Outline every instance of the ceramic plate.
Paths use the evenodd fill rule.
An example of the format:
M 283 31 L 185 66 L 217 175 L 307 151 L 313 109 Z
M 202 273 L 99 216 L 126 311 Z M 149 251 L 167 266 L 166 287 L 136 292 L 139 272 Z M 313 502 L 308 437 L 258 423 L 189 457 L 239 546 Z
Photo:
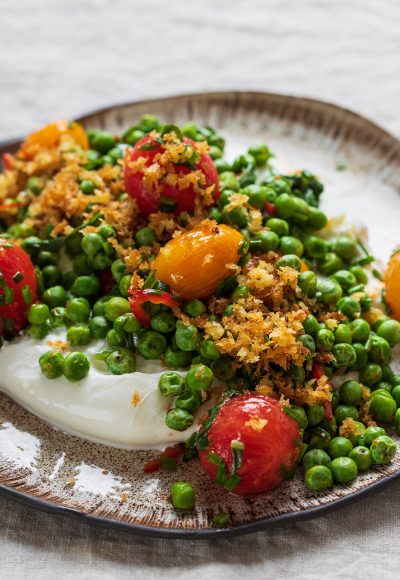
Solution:
M 373 470 L 361 476 L 351 485 L 337 486 L 331 491 L 319 495 L 306 491 L 300 472 L 293 481 L 286 482 L 272 493 L 246 498 L 229 495 L 210 482 L 194 462 L 184 465 L 178 472 L 143 475 L 143 465 L 152 455 L 148 452 L 131 452 L 88 442 L 55 430 L 22 408 L 4 395 L 0 395 L 0 483 L 2 491 L 39 508 L 111 526 L 118 526 L 137 533 L 156 536 L 197 538 L 245 533 L 286 521 L 315 516 L 343 505 L 387 483 L 400 475 L 400 453 L 391 465 Z M 400 142 L 385 131 L 360 116 L 332 105 L 307 99 L 260 93 L 213 93 L 174 97 L 116 106 L 82 117 L 84 124 L 117 132 L 136 122 L 144 112 L 159 115 L 165 122 L 179 124 L 190 120 L 214 126 L 227 138 L 229 156 L 253 143 L 267 142 L 277 156 L 277 165 L 284 171 L 305 167 L 317 173 L 326 185 L 323 204 L 331 216 L 345 211 L 352 220 L 369 228 L 371 246 L 383 260 L 387 258 L 396 242 L 400 242 L 400 233 L 396 239 L 400 210 Z M 169 501 L 168 493 L 171 483 L 180 479 L 191 481 L 197 489 L 197 503 L 193 513 L 183 515 L 175 512 Z M 219 531 L 213 525 L 213 515 L 228 511 L 233 526 Z M 0 153 L 15 148 L 18 143 L 14 142 L 0 147 Z

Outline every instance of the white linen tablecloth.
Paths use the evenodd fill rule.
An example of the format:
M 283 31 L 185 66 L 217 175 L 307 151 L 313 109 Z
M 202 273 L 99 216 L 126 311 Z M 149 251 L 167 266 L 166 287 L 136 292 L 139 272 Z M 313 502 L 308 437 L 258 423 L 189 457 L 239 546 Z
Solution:
M 0 140 L 23 134 L 55 118 L 70 117 L 107 104 L 145 97 L 218 89 L 255 89 L 310 96 L 336 102 L 368 116 L 400 136 L 400 3 L 395 0 L 348 0 L 342 3 L 331 0 L 168 0 L 0 0 Z M 100 529 L 21 506 L 8 499 L 0 498 L 0 575 L 1 579 L 108 578 L 170 578 L 179 579 L 248 578 L 397 578 L 400 561 L 400 481 L 380 493 L 323 518 L 233 539 L 191 542 L 146 539 L 116 531 Z

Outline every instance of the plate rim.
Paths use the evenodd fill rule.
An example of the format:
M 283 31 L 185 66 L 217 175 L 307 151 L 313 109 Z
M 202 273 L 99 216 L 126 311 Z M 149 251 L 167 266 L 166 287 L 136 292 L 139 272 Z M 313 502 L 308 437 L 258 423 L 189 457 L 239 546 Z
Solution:
M 295 512 L 291 512 L 278 515 L 233 527 L 197 529 L 157 527 L 122 521 L 85 512 L 79 509 L 55 503 L 16 489 L 0 482 L 0 495 L 13 499 L 19 503 L 44 512 L 65 516 L 76 521 L 95 525 L 99 527 L 115 529 L 143 536 L 158 538 L 199 540 L 240 536 L 291 523 L 313 519 L 345 507 L 385 488 L 400 477 L 400 470 L 384 477 L 378 481 L 326 505 L 322 505 Z M 400 149 L 400 138 L 367 117 L 343 106 L 327 101 L 299 95 L 253 90 L 222 90 L 218 91 L 182 92 L 177 94 L 166 95 L 119 102 L 94 109 L 75 117 L 76 121 L 87 122 L 93 117 L 134 105 L 141 105 L 167 101 L 177 101 L 181 99 L 211 98 L 222 99 L 226 98 L 237 99 L 246 98 L 285 99 L 291 103 L 301 102 L 310 106 L 321 106 L 359 122 L 392 143 L 394 149 Z M 7 148 L 14 148 L 22 141 L 23 137 L 16 137 L 0 141 L 0 153 Z

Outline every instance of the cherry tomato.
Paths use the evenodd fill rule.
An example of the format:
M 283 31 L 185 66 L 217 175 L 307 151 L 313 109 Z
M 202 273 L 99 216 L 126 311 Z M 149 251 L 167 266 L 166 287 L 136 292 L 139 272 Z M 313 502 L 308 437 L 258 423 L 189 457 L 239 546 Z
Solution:
M 5 319 L 11 320 L 16 331 L 18 331 L 25 326 L 27 321 L 26 314 L 31 302 L 35 302 L 37 296 L 36 292 L 37 288 L 36 276 L 34 267 L 27 253 L 20 247 L 11 243 L 7 240 L 0 238 L 0 283 L 0 297 L 9 295 L 8 299 L 10 302 L 0 307 L 0 336 L 2 332 L 3 323 Z
M 209 429 L 204 432 L 205 422 L 200 430 L 197 444 L 202 467 L 213 480 L 224 484 L 225 488 L 241 495 L 254 494 L 272 490 L 293 470 L 300 452 L 301 437 L 298 425 L 294 420 L 286 415 L 278 401 L 267 396 L 246 392 L 231 398 L 227 398 L 223 403 Z M 233 489 L 229 484 L 232 472 L 236 477 L 237 484 Z M 239 467 L 232 471 L 232 466 L 238 465 L 239 459 Z M 208 444 L 204 449 L 204 437 Z M 236 448 L 236 460 L 234 454 Z M 228 478 L 224 477 L 224 471 Z
M 146 217 L 150 214 L 158 211 L 161 196 L 175 202 L 174 212 L 178 214 L 184 211 L 193 212 L 195 205 L 196 193 L 194 187 L 190 185 L 184 189 L 159 181 L 151 186 L 145 184 L 143 173 L 137 169 L 133 169 L 129 164 L 141 158 L 145 158 L 145 167 L 151 166 L 155 161 L 155 156 L 164 151 L 162 144 L 158 143 L 150 136 L 145 136 L 137 142 L 133 149 L 125 159 L 124 176 L 126 189 L 130 196 L 137 200 L 141 214 Z M 213 197 L 214 201 L 219 197 L 218 180 L 218 173 L 210 156 L 206 153 L 201 153 L 193 168 L 183 165 L 173 164 L 173 169 L 179 178 L 195 170 L 200 170 L 205 175 L 205 188 L 214 185 Z M 195 147 L 195 143 L 184 137 L 183 143 Z

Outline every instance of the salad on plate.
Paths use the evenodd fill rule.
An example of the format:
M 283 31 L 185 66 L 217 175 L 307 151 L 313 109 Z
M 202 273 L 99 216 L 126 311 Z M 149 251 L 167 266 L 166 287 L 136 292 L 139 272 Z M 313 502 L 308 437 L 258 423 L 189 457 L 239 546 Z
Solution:
M 4 154 L 0 185 L 0 388 L 30 411 L 64 431 L 116 447 L 154 450 L 154 458 L 143 466 L 144 473 L 176 469 L 177 462 L 199 461 L 208 477 L 229 492 L 243 495 L 268 492 L 303 468 L 306 488 L 317 493 L 352 481 L 361 473 L 392 462 L 398 448 L 390 435 L 400 430 L 400 376 L 395 365 L 400 337 L 400 251 L 395 250 L 385 270 L 377 265 L 361 233 L 330 218 L 318 207 L 324 188 L 318 177 L 305 169 L 282 175 L 267 144 L 256 144 L 230 161 L 224 158 L 225 139 L 214 129 L 190 122 L 183 126 L 165 125 L 154 115 L 146 115 L 119 135 L 65 121 L 55 122 L 28 136 L 15 154 Z M 171 489 L 172 504 L 178 509 L 192 509 L 196 491 L 189 482 L 176 480 Z

